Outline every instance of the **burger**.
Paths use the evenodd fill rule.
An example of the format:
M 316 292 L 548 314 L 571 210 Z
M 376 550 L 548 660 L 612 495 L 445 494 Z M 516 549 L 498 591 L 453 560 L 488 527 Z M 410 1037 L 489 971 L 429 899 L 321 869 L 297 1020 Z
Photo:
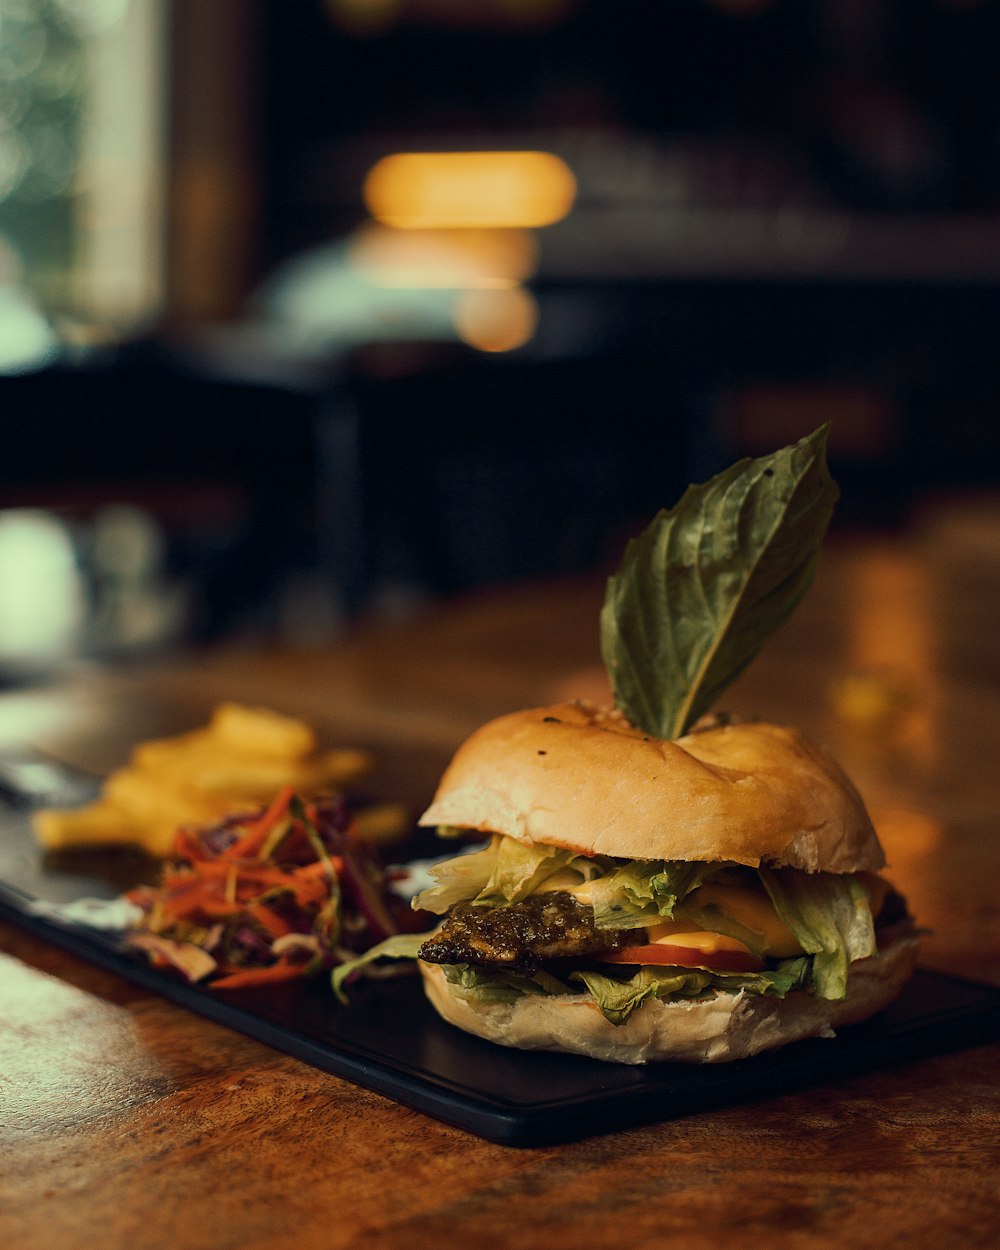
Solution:
M 428 997 L 442 1017 L 469 1032 L 508 1046 L 573 1052 L 619 1062 L 732 1060 L 864 1020 L 897 995 L 916 961 L 917 937 L 904 900 L 883 877 L 884 854 L 860 796 L 833 758 L 792 728 L 713 715 L 720 694 L 793 610 L 811 583 L 838 491 L 825 465 L 826 427 L 773 455 L 740 461 L 705 484 L 694 486 L 626 546 L 622 565 L 609 581 L 600 620 L 601 647 L 614 701 L 607 707 L 566 703 L 503 715 L 480 728 L 458 749 L 420 823 L 485 845 L 444 859 L 413 903 L 439 919 L 435 931 L 415 944 L 411 934 L 390 938 L 359 961 L 416 955 Z M 334 972 L 335 991 L 354 970 Z
M 859 794 L 831 757 L 792 728 L 759 722 L 737 723 L 715 716 L 673 741 L 634 728 L 619 711 L 580 703 L 566 703 L 503 715 L 480 728 L 458 749 L 421 821 L 451 835 L 489 835 L 487 844 L 442 861 L 413 905 L 442 917 L 416 951 L 427 995 L 441 1017 L 462 1029 L 505 1046 L 570 1052 L 633 1065 L 658 1060 L 713 1062 L 737 1059 L 863 1020 L 895 998 L 913 968 L 918 940 L 904 901 L 881 874 L 884 854 Z

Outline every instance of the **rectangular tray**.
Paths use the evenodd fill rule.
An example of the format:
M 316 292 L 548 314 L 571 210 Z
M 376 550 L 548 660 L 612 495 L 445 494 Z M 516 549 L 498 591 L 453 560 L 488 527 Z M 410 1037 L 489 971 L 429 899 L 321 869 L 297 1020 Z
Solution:
M 121 947 L 115 935 L 63 922 L 38 910 L 37 901 L 59 904 L 85 897 L 114 898 L 132 873 L 142 875 L 142 860 L 127 855 L 95 853 L 59 860 L 40 854 L 31 835 L 27 809 L 0 805 L 0 915 L 44 938 L 172 1001 L 315 1066 L 491 1141 L 518 1148 L 555 1144 L 756 1099 L 765 1091 L 798 1089 L 995 1039 L 1000 1031 L 1000 990 L 920 969 L 899 999 L 871 1021 L 842 1030 L 834 1040 L 808 1040 L 751 1059 L 722 1065 L 657 1064 L 639 1067 L 610 1064 L 576 1056 L 508 1050 L 465 1034 L 442 1021 L 425 1001 L 418 977 L 403 977 L 361 984 L 352 990 L 349 1008 L 335 1002 L 326 979 L 221 995 L 180 981 Z

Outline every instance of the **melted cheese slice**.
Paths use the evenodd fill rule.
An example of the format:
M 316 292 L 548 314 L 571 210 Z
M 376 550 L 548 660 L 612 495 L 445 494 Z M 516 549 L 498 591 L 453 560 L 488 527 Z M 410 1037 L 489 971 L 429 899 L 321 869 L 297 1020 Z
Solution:
M 665 921 L 647 928 L 646 933 L 650 943 L 683 947 L 699 951 L 708 955 L 724 951 L 750 954 L 749 948 L 745 944 L 734 938 L 706 930 L 695 930 L 690 927 L 690 921 Z
M 801 944 L 780 918 L 765 891 L 729 881 L 708 880 L 685 900 L 698 907 L 717 907 L 722 914 L 763 936 L 767 955 L 781 959 L 803 954 Z M 660 922 L 648 928 L 647 935 L 650 942 L 682 946 L 710 953 L 721 951 L 748 952 L 748 947 L 737 939 L 707 930 L 693 929 L 689 920 Z M 559 870 L 538 887 L 538 893 L 560 890 L 570 892 L 584 905 L 592 905 L 593 881 L 581 882 L 579 872 L 569 868 Z M 877 916 L 889 889 L 888 881 L 878 875 L 865 873 L 859 876 L 869 896 L 873 915 Z
M 766 893 L 742 885 L 709 880 L 687 899 L 695 907 L 717 907 L 721 913 L 747 928 L 763 935 L 766 954 L 778 958 L 786 958 L 804 953 L 799 942 L 779 917 Z
M 560 868 L 534 889 L 533 893 L 537 894 L 560 891 L 571 893 L 582 903 L 589 905 L 592 900 L 588 897 L 584 897 L 583 890 L 589 883 L 581 882 L 581 873 L 571 868 Z
M 766 894 L 738 884 L 709 881 L 688 897 L 697 906 L 716 906 L 721 912 L 756 932 L 763 934 L 766 944 L 766 953 L 781 958 L 802 953 L 801 946 L 779 918 Z M 748 947 L 737 939 L 710 931 L 694 928 L 690 919 L 685 921 L 658 923 L 647 930 L 649 941 L 684 946 L 709 953 L 720 951 L 748 952 Z M 536 893 L 568 891 L 583 905 L 593 905 L 592 892 L 594 881 L 581 882 L 579 872 L 567 867 L 555 872 L 536 889 Z

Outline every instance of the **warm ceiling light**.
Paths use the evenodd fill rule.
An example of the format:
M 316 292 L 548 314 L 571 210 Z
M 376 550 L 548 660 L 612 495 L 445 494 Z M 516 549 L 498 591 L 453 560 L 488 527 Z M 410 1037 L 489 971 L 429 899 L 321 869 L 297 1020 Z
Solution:
M 401 230 L 375 223 L 367 223 L 355 232 L 350 242 L 348 254 L 351 267 L 361 278 L 377 286 L 403 288 L 466 288 L 514 285 L 531 277 L 537 267 L 538 247 L 536 237 L 530 231 L 509 229 L 467 229 Z
M 558 156 L 540 151 L 401 153 L 382 158 L 369 173 L 364 184 L 364 199 L 372 215 L 385 224 L 407 229 L 449 227 L 541 227 L 564 218 L 572 206 L 577 186 L 571 170 Z

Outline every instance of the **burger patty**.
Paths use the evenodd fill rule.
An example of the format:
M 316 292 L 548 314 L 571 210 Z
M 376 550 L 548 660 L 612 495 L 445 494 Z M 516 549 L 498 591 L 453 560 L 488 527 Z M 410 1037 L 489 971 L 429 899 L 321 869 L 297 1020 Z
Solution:
M 582 905 L 567 892 L 548 892 L 507 906 L 487 907 L 464 903 L 457 904 L 449 912 L 441 928 L 419 948 L 419 958 L 427 962 L 441 964 L 467 964 L 490 970 L 533 972 L 543 960 L 594 954 L 627 945 L 631 934 L 627 931 L 604 931 L 595 928 L 592 908 Z

